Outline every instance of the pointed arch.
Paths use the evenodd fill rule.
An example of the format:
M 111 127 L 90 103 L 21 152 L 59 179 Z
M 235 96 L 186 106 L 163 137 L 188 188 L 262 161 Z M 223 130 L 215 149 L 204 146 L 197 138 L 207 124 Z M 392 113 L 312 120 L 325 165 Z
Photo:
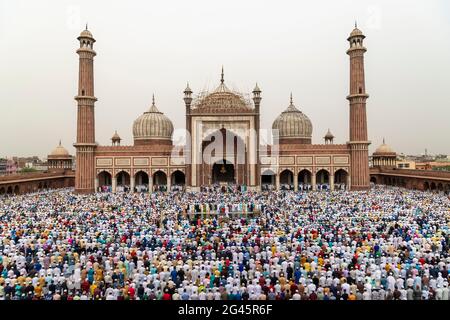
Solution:
M 184 187 L 185 183 L 185 173 L 180 170 L 175 170 L 171 175 L 171 186 L 182 187 L 180 188 Z
M 330 178 L 330 174 L 328 170 L 326 169 L 320 169 L 316 174 L 316 182 L 318 190 L 328 190 L 329 188 Z
M 155 187 L 157 191 L 165 191 L 167 187 L 167 175 L 164 171 L 160 170 L 155 171 L 152 176 L 153 182 L 154 189 Z
M 270 169 L 265 169 L 262 173 L 260 179 L 261 177 L 261 185 L 264 190 L 273 189 L 274 185 L 275 187 L 276 179 L 276 175 L 274 171 Z
M 294 180 L 293 182 L 294 176 L 293 172 L 289 169 L 284 169 L 280 174 L 280 186 L 282 190 L 286 189 L 289 190 L 293 189 L 294 185 Z

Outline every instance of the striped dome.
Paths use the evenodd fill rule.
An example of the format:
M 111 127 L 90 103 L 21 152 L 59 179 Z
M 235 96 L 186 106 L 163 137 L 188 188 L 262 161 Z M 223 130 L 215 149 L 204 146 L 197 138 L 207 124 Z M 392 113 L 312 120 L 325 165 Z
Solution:
M 286 110 L 281 113 L 273 123 L 272 128 L 274 130 L 278 130 L 280 140 L 281 139 L 289 138 L 312 139 L 312 124 L 309 118 L 303 113 L 294 106 L 291 95 L 291 101 L 289 106 Z
M 133 132 L 134 140 L 148 140 L 152 139 L 165 140 L 171 140 L 174 128 L 172 123 L 168 117 L 158 110 L 153 99 L 152 105 L 148 111 L 143 114 L 134 121 L 133 128 Z

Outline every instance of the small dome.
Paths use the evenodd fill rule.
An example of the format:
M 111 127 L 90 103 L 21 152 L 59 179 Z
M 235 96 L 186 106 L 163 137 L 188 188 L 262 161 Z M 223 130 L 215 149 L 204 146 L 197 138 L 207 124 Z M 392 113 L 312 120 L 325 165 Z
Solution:
M 89 30 L 86 29 L 82 31 L 79 37 L 82 37 L 89 38 L 93 39 L 93 35 L 92 34 Z
M 375 154 L 379 155 L 380 154 L 395 154 L 395 152 L 390 146 L 386 144 L 384 139 L 383 138 L 383 143 L 378 147 L 374 153 Z
M 121 139 L 116 130 L 114 134 L 111 139 L 111 140 L 116 141 L 120 141 Z
M 60 141 L 58 146 L 51 152 L 50 156 L 57 156 L 59 157 L 64 156 L 68 157 L 70 156 L 68 151 L 61 145 L 61 141 Z
M 361 30 L 356 27 L 355 28 L 352 32 L 351 31 L 350 37 L 360 36 L 364 36 Z
M 324 135 L 324 139 L 334 139 L 334 136 L 331 132 L 329 128 L 325 136 Z
M 135 120 L 133 126 L 133 132 L 134 140 L 148 140 L 152 139 L 167 140 L 171 140 L 174 128 L 172 123 L 169 118 L 157 109 L 155 105 L 154 96 L 152 104 L 150 109 Z
M 311 140 L 312 136 L 312 124 L 309 118 L 303 113 L 294 106 L 291 94 L 291 99 L 289 107 L 279 115 L 273 123 L 272 128 L 274 130 L 278 130 L 280 139 L 285 138 L 295 138 Z

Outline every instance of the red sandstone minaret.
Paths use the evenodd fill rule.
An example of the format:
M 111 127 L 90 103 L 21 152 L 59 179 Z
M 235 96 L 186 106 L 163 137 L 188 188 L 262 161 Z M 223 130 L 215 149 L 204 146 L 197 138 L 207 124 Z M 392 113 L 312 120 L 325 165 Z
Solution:
M 350 35 L 348 39 L 350 46 L 347 52 L 350 57 L 350 93 L 347 98 L 350 103 L 350 139 L 349 143 L 351 158 L 351 179 L 350 184 L 352 190 L 365 190 L 369 189 L 369 173 L 368 150 L 369 145 L 367 127 L 366 102 L 369 96 L 366 92 L 365 87 L 364 62 L 364 54 L 367 50 L 363 45 L 363 41 L 365 37 L 355 24 L 355 28 Z
M 77 139 L 74 145 L 76 149 L 76 167 L 75 192 L 80 193 L 90 193 L 94 192 L 95 175 L 94 168 L 94 152 L 96 147 L 95 138 L 95 126 L 94 105 L 97 100 L 94 95 L 94 77 L 93 64 L 96 53 L 93 49 L 93 45 L 96 41 L 88 30 L 86 25 L 86 30 L 82 31 L 78 39 L 80 43 L 80 47 L 77 51 L 79 58 L 79 83 L 78 94 L 75 98 L 78 104 L 77 119 Z

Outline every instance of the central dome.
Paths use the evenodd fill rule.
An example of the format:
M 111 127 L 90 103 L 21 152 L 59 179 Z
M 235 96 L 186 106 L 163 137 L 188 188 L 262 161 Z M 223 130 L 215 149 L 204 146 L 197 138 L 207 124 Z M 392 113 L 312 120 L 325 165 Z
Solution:
M 280 143 L 288 143 L 311 144 L 312 134 L 312 124 L 309 118 L 303 113 L 294 106 L 291 93 L 290 104 L 286 110 L 281 113 L 273 123 L 272 130 L 278 130 Z
M 135 145 L 158 144 L 172 144 L 173 125 L 169 118 L 164 115 L 163 113 L 158 110 L 155 104 L 154 97 L 153 98 L 152 105 L 148 111 L 143 114 L 134 121 L 133 127 L 133 131 L 134 141 Z
M 252 104 L 241 94 L 236 92 L 231 91 L 224 83 L 224 79 L 223 70 L 220 84 L 213 92 L 209 93 L 200 94 L 197 98 L 192 105 L 192 111 L 200 113 L 225 113 L 248 112 L 253 110 Z

